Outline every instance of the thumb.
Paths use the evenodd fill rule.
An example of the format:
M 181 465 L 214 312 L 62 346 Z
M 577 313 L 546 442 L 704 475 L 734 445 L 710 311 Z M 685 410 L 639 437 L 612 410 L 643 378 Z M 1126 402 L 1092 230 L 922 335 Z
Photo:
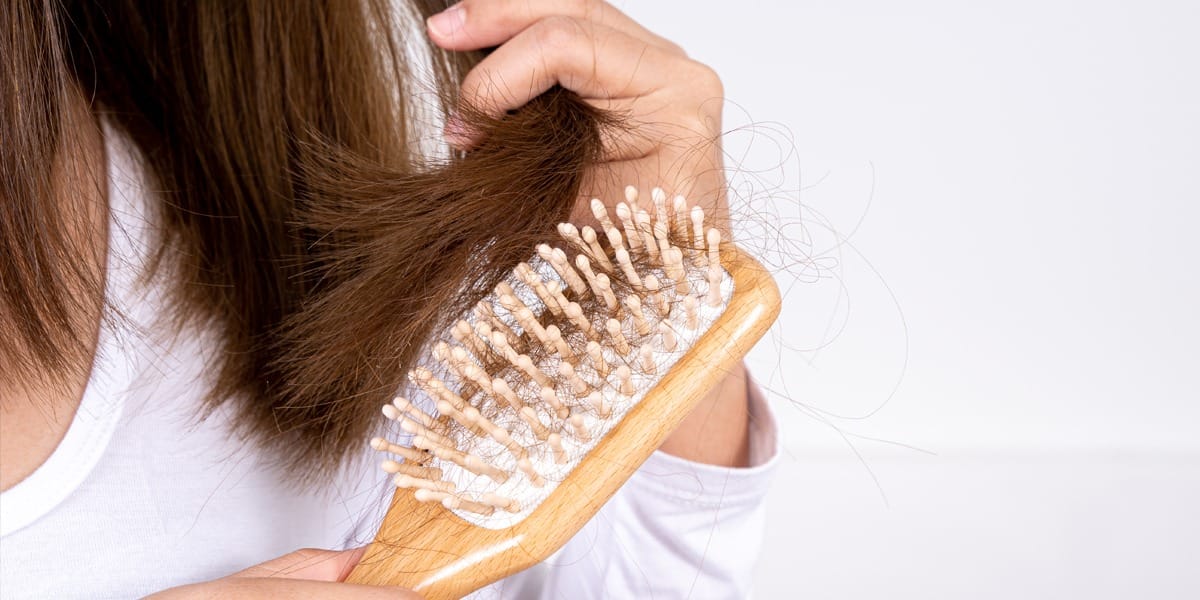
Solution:
M 176 600 L 192 600 L 217 598 L 254 600 L 268 598 L 319 598 L 330 600 L 422 600 L 421 596 L 412 591 L 400 588 L 372 586 L 286 578 L 230 577 L 206 586 L 202 585 L 190 590 L 183 589 L 184 595 L 164 597 Z
M 189 600 L 219 598 L 320 598 L 354 600 L 422 600 L 417 593 L 402 588 L 355 585 L 341 583 L 362 557 L 364 548 L 343 551 L 303 549 L 254 566 L 222 579 L 173 588 L 147 597 L 159 600 Z
M 230 576 L 236 578 L 273 578 L 339 582 L 344 580 L 362 557 L 365 547 L 341 551 L 308 548 L 296 551 L 248 568 Z

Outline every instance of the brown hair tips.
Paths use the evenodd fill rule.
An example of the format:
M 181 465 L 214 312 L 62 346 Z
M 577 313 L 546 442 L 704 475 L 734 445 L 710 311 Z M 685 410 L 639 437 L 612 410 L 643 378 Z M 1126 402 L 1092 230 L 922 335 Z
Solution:
M 27 245 L 52 251 L 64 243 L 36 220 L 52 219 L 57 208 L 46 203 L 52 182 L 21 156 L 43 161 L 58 152 L 51 125 L 60 109 L 49 86 L 66 73 L 94 98 L 94 107 L 135 140 L 155 178 L 163 237 L 159 244 L 177 272 L 177 318 L 218 328 L 223 342 L 209 407 L 235 401 L 247 437 L 274 449 L 299 482 L 328 474 L 366 441 L 382 402 L 395 392 L 430 332 L 472 305 L 572 211 L 588 168 L 600 159 L 601 129 L 620 122 L 558 87 L 500 120 L 464 110 L 459 117 L 487 133 L 480 147 L 435 163 L 420 157 L 410 122 L 416 112 L 415 58 L 405 52 L 404 28 L 448 6 L 445 1 L 414 0 L 401 7 L 382 0 L 292 2 L 288 0 L 161 2 L 154 0 L 17 0 L 18 10 L 4 17 L 3 43 L 29 52 L 6 53 L 5 94 L 15 87 L 22 106 L 44 106 L 44 113 L 3 109 L 0 136 L 25 145 L 4 149 L 0 247 L 5 259 L 0 319 L 6 354 L 22 351 L 47 370 L 59 368 L 52 358 L 79 345 L 60 314 L 69 309 L 72 288 L 55 278 L 70 268 L 19 250 Z M 456 85 L 481 53 L 448 53 L 428 45 L 444 113 L 455 104 Z M 61 55 L 38 56 L 45 48 L 62 48 Z

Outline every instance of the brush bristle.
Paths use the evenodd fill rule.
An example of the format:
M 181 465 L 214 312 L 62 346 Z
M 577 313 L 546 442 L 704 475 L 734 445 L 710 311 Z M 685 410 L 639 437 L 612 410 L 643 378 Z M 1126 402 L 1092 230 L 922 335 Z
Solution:
M 408 374 L 411 385 L 382 411 L 406 434 L 408 444 L 375 437 L 370 446 L 397 457 L 382 464 L 397 486 L 413 488 L 417 499 L 440 503 L 467 520 L 491 529 L 510 526 L 531 512 L 685 353 L 724 309 L 732 292 L 732 282 L 721 265 L 720 230 L 705 227 L 703 210 L 677 195 L 671 203 L 658 187 L 651 192 L 651 205 L 638 207 L 638 191 L 630 185 L 612 215 L 602 201 L 593 198 L 590 207 L 602 230 L 560 224 L 561 247 L 542 244 L 532 260 L 519 264 L 510 277 L 430 346 L 425 363 Z

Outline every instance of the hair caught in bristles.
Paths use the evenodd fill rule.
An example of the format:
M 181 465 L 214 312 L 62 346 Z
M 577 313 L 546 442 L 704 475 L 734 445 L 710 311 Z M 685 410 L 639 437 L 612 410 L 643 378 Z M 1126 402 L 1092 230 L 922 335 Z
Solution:
M 537 244 L 555 235 L 557 225 L 567 219 L 578 198 L 586 170 L 599 161 L 601 126 L 616 126 L 616 121 L 562 88 L 555 88 L 502 120 L 467 114 L 484 133 L 483 141 L 470 152 L 431 172 L 399 175 L 333 147 L 305 155 L 326 157 L 327 163 L 313 166 L 311 200 L 299 218 L 307 239 L 311 239 L 307 278 L 318 283 L 300 310 L 285 321 L 273 361 L 287 387 L 278 391 L 284 402 L 273 412 L 283 430 L 297 432 L 296 441 L 342 450 L 345 439 L 366 439 L 366 423 L 350 415 L 374 412 L 374 407 L 404 384 L 404 374 L 416 364 L 418 350 L 434 330 L 447 329 L 532 253 Z M 506 331 L 497 328 L 491 335 L 505 337 Z

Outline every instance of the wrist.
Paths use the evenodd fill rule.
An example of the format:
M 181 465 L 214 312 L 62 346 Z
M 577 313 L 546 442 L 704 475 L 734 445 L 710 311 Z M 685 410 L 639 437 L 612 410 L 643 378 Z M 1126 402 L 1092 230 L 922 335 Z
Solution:
M 747 373 L 743 363 L 739 363 L 701 401 L 659 448 L 664 452 L 691 461 L 707 464 L 730 467 L 744 467 L 749 465 L 749 426 Z

